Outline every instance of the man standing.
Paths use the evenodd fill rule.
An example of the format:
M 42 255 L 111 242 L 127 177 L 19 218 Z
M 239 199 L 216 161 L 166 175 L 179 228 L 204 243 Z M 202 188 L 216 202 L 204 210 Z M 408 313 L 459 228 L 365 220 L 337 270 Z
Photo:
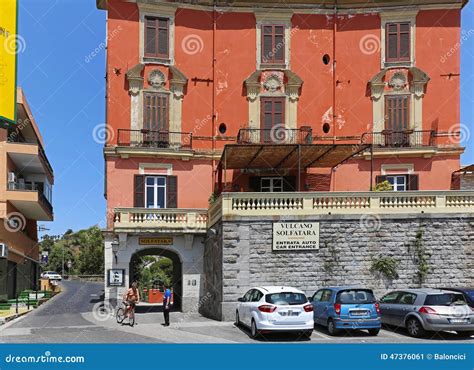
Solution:
M 164 326 L 168 326 L 170 325 L 169 320 L 169 315 L 171 304 L 171 292 L 167 285 L 164 285 L 163 305 L 163 310 L 165 323 Z

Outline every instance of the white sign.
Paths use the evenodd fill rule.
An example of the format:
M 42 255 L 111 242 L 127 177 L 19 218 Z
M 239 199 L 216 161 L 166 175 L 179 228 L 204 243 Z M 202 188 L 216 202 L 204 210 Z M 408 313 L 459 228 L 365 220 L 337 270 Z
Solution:
M 123 269 L 111 269 L 109 270 L 108 271 L 108 286 L 124 286 L 124 280 L 125 270 Z
M 273 223 L 273 244 L 272 248 L 274 251 L 303 250 L 315 250 L 319 249 L 319 222 L 282 222 L 280 223 Z

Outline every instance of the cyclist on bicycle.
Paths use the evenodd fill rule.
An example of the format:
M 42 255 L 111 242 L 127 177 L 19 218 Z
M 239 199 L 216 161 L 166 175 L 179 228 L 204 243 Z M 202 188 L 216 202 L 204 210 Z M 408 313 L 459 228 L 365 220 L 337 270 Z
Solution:
M 137 283 L 133 282 L 130 289 L 127 290 L 123 297 L 123 300 L 127 308 L 127 311 L 131 311 L 135 309 L 135 305 L 140 302 L 140 296 L 139 291 L 137 287 Z

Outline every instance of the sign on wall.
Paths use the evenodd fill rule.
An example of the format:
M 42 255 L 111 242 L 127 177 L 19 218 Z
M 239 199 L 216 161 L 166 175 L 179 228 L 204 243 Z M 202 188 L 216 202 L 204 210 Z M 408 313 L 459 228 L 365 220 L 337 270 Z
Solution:
M 315 250 L 319 249 L 319 222 L 280 222 L 278 223 L 273 223 L 273 244 L 272 249 L 275 251 L 302 250 Z
M 16 117 L 16 83 L 17 55 L 21 48 L 25 48 L 17 34 L 17 0 L 1 0 L 0 23 L 0 124 L 11 123 L 15 123 Z
M 123 269 L 109 269 L 107 272 L 107 286 L 114 286 L 123 287 L 125 284 L 125 270 Z
M 149 238 L 139 238 L 139 245 L 172 245 L 173 243 L 173 238 L 157 237 L 151 237 Z

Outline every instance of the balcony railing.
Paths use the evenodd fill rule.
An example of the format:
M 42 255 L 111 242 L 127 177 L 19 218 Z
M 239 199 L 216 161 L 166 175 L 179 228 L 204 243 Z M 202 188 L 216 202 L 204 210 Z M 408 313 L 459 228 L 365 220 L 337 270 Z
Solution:
M 140 130 L 118 129 L 118 146 L 136 147 L 145 148 L 158 148 L 187 149 L 192 149 L 192 133 L 175 132 L 165 131 Z
M 37 197 L 33 197 L 28 196 L 25 198 L 20 199 L 16 196 L 15 199 L 9 199 L 15 205 L 15 201 L 26 202 L 39 203 L 43 208 L 43 212 L 46 212 L 47 220 L 53 215 L 53 207 L 50 201 L 43 192 L 43 187 L 38 184 L 34 183 L 27 183 L 16 181 L 10 181 L 7 188 L 9 191 L 13 191 L 21 193 L 24 192 L 27 194 L 37 194 Z M 22 211 L 26 217 L 30 215 L 26 212 Z
M 363 144 L 372 144 L 376 147 L 393 148 L 411 148 L 430 147 L 435 146 L 435 137 L 436 139 L 435 131 L 431 130 L 419 131 L 391 131 L 387 130 L 387 131 L 368 133 L 363 134 L 361 140 Z
M 8 183 L 8 190 L 12 190 L 29 191 L 38 191 L 39 189 L 37 184 L 33 183 L 27 183 L 15 181 L 14 182 L 10 181 Z
M 312 144 L 312 129 L 309 127 L 303 127 L 299 129 L 288 129 L 278 125 L 271 129 L 260 129 L 248 128 L 240 129 L 237 138 L 237 143 L 240 144 Z
M 237 215 L 241 217 L 254 216 L 262 217 L 269 216 L 306 216 L 340 214 L 350 215 L 379 214 L 464 213 L 472 213 L 474 208 L 474 191 L 415 191 L 411 192 L 332 192 L 328 193 L 320 192 L 272 193 L 223 193 L 210 209 L 208 218 L 210 227 L 221 218 L 235 219 Z
M 153 230 L 159 232 L 171 232 L 194 233 L 205 232 L 207 225 L 207 210 L 201 209 L 158 209 L 136 208 L 122 208 L 115 209 L 114 220 L 114 229 Z

